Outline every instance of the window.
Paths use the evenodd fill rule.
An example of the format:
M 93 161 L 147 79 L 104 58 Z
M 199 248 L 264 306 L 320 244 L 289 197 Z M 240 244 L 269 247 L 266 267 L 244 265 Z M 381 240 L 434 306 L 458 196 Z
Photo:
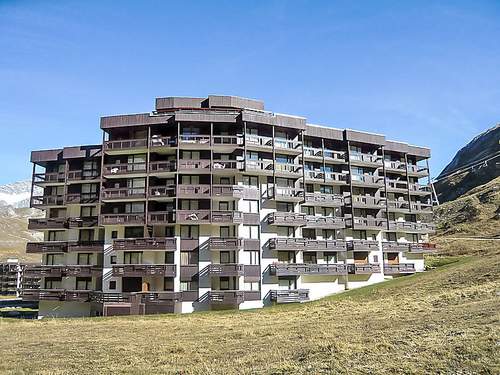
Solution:
M 97 207 L 93 206 L 83 206 L 81 207 L 80 216 L 83 217 L 90 217 L 97 216 Z
M 115 230 L 111 232 L 111 238 L 114 239 L 118 238 L 118 231 Z
M 186 185 L 198 185 L 199 183 L 199 176 L 189 175 L 185 175 L 181 176 L 181 184 Z
M 222 227 L 220 227 L 220 237 L 223 238 L 229 238 L 231 236 L 230 227 L 226 226 Z
M 246 213 L 258 213 L 259 211 L 259 205 L 257 200 L 243 200 L 242 203 L 242 211 Z
M 328 264 L 332 264 L 337 262 L 337 254 L 334 252 L 325 252 L 324 255 L 325 262 Z
M 46 265 L 53 265 L 60 264 L 60 256 L 59 258 L 58 254 L 47 254 L 46 257 Z
M 169 278 L 171 277 L 167 278 L 164 278 L 164 290 L 167 291 L 173 291 L 174 289 L 174 282 L 173 278 Z
M 308 239 L 316 239 L 316 230 L 314 229 L 308 229 L 304 228 L 303 230 L 302 228 L 302 237 Z
M 85 242 L 92 241 L 94 238 L 94 230 L 92 229 L 83 229 L 79 231 L 79 240 Z
M 199 260 L 198 252 L 196 251 L 181 251 L 180 254 L 180 264 L 183 265 L 198 264 Z
M 301 209 L 302 213 L 309 215 L 314 215 L 315 213 L 314 207 L 308 206 L 302 206 Z
M 243 176 L 243 184 L 247 186 L 252 186 L 257 187 L 259 186 L 258 181 L 258 177 L 256 176 Z
M 304 263 L 308 263 L 315 264 L 317 263 L 317 257 L 315 252 L 304 252 L 303 257 L 303 259 Z
M 125 238 L 140 238 L 144 237 L 144 227 L 125 227 Z
M 259 291 L 260 289 L 260 283 L 258 282 L 244 282 L 244 290 L 247 291 Z
M 220 277 L 220 290 L 228 290 L 230 289 L 229 282 L 229 277 Z
M 128 179 L 127 182 L 127 186 L 130 190 L 129 192 L 132 194 L 144 194 L 145 192 L 145 187 L 146 183 L 144 178 L 137 178 L 133 179 Z
M 336 239 L 336 231 L 332 229 L 323 229 L 322 232 L 323 239 L 329 240 Z
M 76 280 L 76 290 L 91 290 L 92 288 L 92 284 L 91 277 L 77 277 Z
M 199 227 L 197 226 L 183 225 L 181 225 L 181 239 L 198 239 L 199 237 Z
M 165 264 L 174 264 L 174 253 L 169 251 L 167 252 L 165 252 Z
M 124 252 L 124 264 L 141 264 L 142 262 L 142 252 Z
M 48 241 L 62 241 L 64 236 L 64 232 L 62 231 L 49 231 L 48 234 Z
M 296 280 L 291 278 L 278 278 L 278 281 L 279 289 L 286 290 L 296 289 Z
M 249 257 L 249 264 L 252 265 L 258 265 L 259 263 L 259 252 L 257 251 L 248 251 Z
M 258 152 L 252 151 L 247 151 L 247 160 L 259 160 L 259 156 Z
M 80 265 L 91 265 L 92 263 L 92 253 L 78 253 L 77 258 L 77 264 Z
M 110 255 L 110 264 L 116 264 L 117 262 L 117 257 L 116 255 L 112 255 L 111 257 Z
M 295 261 L 295 252 L 291 251 L 278 251 L 278 261 L 284 263 L 294 263 Z
M 240 236 L 246 239 L 258 239 L 259 237 L 259 226 L 255 225 L 243 225 L 242 229 L 240 231 Z
M 418 234 L 414 233 L 412 235 L 412 242 L 416 242 L 414 243 L 418 242 L 419 238 L 418 239 Z
M 230 210 L 230 207 L 229 202 L 224 201 L 220 201 L 222 202 L 219 202 L 219 210 L 222 211 L 226 211 Z
M 144 208 L 144 203 L 126 203 L 125 206 L 125 213 L 144 213 L 145 207 Z
M 322 185 L 320 187 L 320 192 L 324 194 L 333 194 L 333 188 L 332 186 Z
M 45 289 L 61 289 L 62 279 L 59 277 L 46 277 L 45 280 Z
M 181 281 L 180 284 L 180 290 L 183 291 L 197 291 L 198 289 L 198 280 L 193 280 L 189 281 Z
M 82 184 L 81 189 L 82 194 L 95 194 L 97 191 L 97 184 Z
M 392 232 L 387 232 L 386 235 L 388 241 L 395 241 L 397 240 L 396 233 Z
M 98 176 L 98 165 L 97 161 L 84 161 L 82 170 L 83 170 L 82 174 L 83 178 L 93 178 Z
M 182 159 L 189 160 L 200 160 L 200 152 L 198 151 L 182 151 Z
M 234 253 L 229 251 L 221 251 L 220 254 L 220 262 L 221 264 L 226 263 L 233 263 L 234 261 Z
M 279 212 L 293 212 L 294 205 L 292 204 L 294 203 L 282 202 L 277 202 L 276 205 L 276 210 Z
M 378 255 L 374 255 L 373 257 L 373 261 L 376 263 L 378 263 L 379 259 L 378 261 Z

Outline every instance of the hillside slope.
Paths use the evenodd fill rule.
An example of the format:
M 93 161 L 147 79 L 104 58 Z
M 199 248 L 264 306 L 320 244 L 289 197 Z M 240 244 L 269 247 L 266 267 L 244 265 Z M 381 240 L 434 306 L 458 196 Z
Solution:
M 435 218 L 437 226 L 437 234 L 432 237 L 432 241 L 438 244 L 442 254 L 456 255 L 465 254 L 481 254 L 491 251 L 500 254 L 500 176 L 486 184 L 474 188 L 455 200 L 441 205 L 435 209 Z M 495 238 L 498 240 L 484 240 L 487 238 Z
M 438 177 L 434 185 L 439 201 L 442 203 L 453 200 L 475 187 L 486 183 L 500 176 L 500 167 L 496 164 L 500 162 L 500 124 L 499 124 L 478 135 L 474 139 L 461 149 L 457 153 L 450 163 L 445 167 Z M 472 165 L 476 165 L 471 169 L 463 169 Z M 477 164 L 480 160 L 485 162 Z

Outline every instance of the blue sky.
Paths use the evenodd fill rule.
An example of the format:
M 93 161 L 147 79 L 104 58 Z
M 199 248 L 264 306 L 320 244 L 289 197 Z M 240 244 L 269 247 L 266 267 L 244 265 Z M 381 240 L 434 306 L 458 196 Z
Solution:
M 198 1 L 18 1 L 0 0 L 0 159 L 2 163 L 1 184 L 30 177 L 31 169 L 28 161 L 30 150 L 100 142 L 99 117 L 104 115 L 150 111 L 157 96 L 204 96 L 210 94 L 228 94 L 263 99 L 268 110 L 305 116 L 311 123 L 383 133 L 387 138 L 432 147 L 431 169 L 434 176 L 449 162 L 457 150 L 477 134 L 500 121 L 500 1 Z

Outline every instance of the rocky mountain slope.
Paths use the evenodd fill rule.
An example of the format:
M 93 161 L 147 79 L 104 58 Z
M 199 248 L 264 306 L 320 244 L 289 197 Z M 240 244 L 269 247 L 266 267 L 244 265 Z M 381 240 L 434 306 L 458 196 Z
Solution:
M 29 254 L 25 253 L 26 242 L 31 241 L 37 241 L 43 239 L 40 233 L 28 230 L 28 218 L 43 217 L 43 212 L 39 210 L 29 208 L 29 199 L 31 192 L 31 181 L 20 181 L 14 183 L 0 186 L 0 261 L 4 261 L 8 258 L 18 258 L 24 261 L 39 261 L 39 255 Z M 35 193 L 41 193 L 40 189 L 36 188 Z
M 440 204 L 455 199 L 477 186 L 484 184 L 500 176 L 500 123 L 477 136 L 465 146 L 459 150 L 453 159 L 443 170 L 438 177 L 434 185 Z

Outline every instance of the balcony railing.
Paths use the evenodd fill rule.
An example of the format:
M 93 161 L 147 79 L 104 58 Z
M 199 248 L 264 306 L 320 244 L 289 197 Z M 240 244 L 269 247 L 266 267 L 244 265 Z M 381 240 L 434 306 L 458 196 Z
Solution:
M 213 223 L 232 224 L 236 224 L 243 223 L 243 213 L 239 211 L 212 211 L 211 214 L 211 222 Z
M 208 250 L 237 250 L 242 249 L 245 241 L 241 238 L 227 238 L 211 237 L 208 241 Z
M 386 202 L 385 199 L 372 196 L 360 195 L 354 195 L 353 194 L 352 199 L 348 198 L 353 203 L 351 204 L 355 207 L 369 207 L 373 208 L 378 209 L 384 208 L 386 206 Z
M 410 246 L 410 252 L 413 253 L 432 253 L 436 252 L 437 249 L 436 244 L 426 243 L 411 243 Z
M 321 148 L 308 147 L 304 147 L 304 155 L 306 158 L 310 158 L 323 159 L 323 149 Z
M 308 205 L 335 207 L 344 205 L 344 198 L 342 195 L 336 194 L 312 193 L 305 193 L 305 203 Z
M 354 217 L 352 220 L 353 225 L 354 229 L 360 229 L 358 228 L 367 229 L 380 230 L 386 228 L 387 219 L 374 218 Z
M 81 181 L 97 179 L 100 177 L 99 171 L 97 170 L 69 170 L 67 176 L 67 181 Z
M 210 210 L 177 210 L 176 213 L 176 223 L 210 223 L 211 217 Z
M 432 208 L 432 204 L 420 202 L 411 202 L 411 211 L 426 212 L 427 212 L 431 213 L 433 209 Z
M 208 272 L 210 276 L 220 277 L 231 276 L 244 276 L 244 264 L 210 264 L 208 267 Z
M 231 305 L 239 305 L 245 301 L 245 292 L 238 290 L 213 290 L 208 293 L 208 300 L 210 304 Z
M 273 250 L 281 250 L 304 251 L 322 251 L 327 252 L 346 251 L 346 242 L 342 240 L 318 240 L 302 238 L 270 238 L 268 244 L 269 248 Z
M 410 205 L 408 201 L 402 200 L 391 200 L 387 203 L 389 210 L 401 210 L 405 211 L 409 210 Z
M 391 230 L 404 231 L 427 232 L 431 232 L 435 231 L 435 225 L 430 223 L 419 223 L 415 222 L 397 221 L 390 221 L 389 224 L 389 229 Z
M 42 196 L 33 196 L 31 199 L 31 203 L 32 207 L 53 206 L 65 205 L 64 204 L 64 196 L 62 195 L 46 195 Z
M 270 300 L 277 303 L 295 303 L 307 301 L 309 300 L 309 289 L 290 289 L 288 290 L 271 290 L 270 295 Z
M 267 215 L 267 221 L 269 225 L 288 226 L 303 226 L 307 224 L 306 214 L 299 213 L 279 212 L 274 212 Z
M 234 160 L 213 160 L 212 165 L 212 170 L 215 174 L 217 172 L 230 171 L 235 171 L 243 169 L 243 162 Z
M 98 224 L 98 216 L 89 216 L 87 217 L 72 217 L 68 218 L 68 224 L 69 228 L 91 227 L 97 226 Z
M 423 253 L 431 253 L 436 251 L 436 244 L 423 243 L 399 242 L 382 242 L 383 252 L 400 252 Z
M 349 157 L 350 157 L 350 160 L 351 164 L 364 164 L 377 166 L 382 166 L 383 159 L 382 156 L 370 154 L 356 153 L 351 153 Z
M 211 141 L 211 137 L 208 135 L 180 135 L 179 144 L 183 146 L 192 146 L 194 147 L 205 146 L 209 147 L 211 144 L 210 139 Z
M 177 141 L 176 137 L 167 136 L 153 135 L 152 134 L 150 141 L 150 146 L 152 149 L 168 147 L 174 147 L 177 145 Z
M 424 166 L 414 165 L 409 164 L 408 167 L 408 174 L 416 175 L 421 176 L 427 176 L 429 172 L 428 168 Z
M 142 212 L 141 214 L 102 214 L 100 217 L 100 221 L 102 225 L 118 225 L 123 224 L 121 225 L 134 224 L 145 224 L 145 216 Z
M 206 198 L 210 198 L 211 194 L 210 193 L 210 187 L 209 183 L 204 185 L 178 185 L 177 190 L 177 198 L 193 198 L 197 199 Z
M 424 195 L 431 194 L 432 190 L 431 186 L 429 185 L 423 185 L 412 183 L 411 182 L 409 186 L 410 194 Z
M 391 191 L 402 192 L 404 192 L 403 193 L 408 191 L 408 185 L 407 181 L 403 181 L 397 180 L 386 179 L 387 186 L 387 190 Z
M 45 173 L 37 173 L 33 175 L 33 181 L 35 184 L 38 183 L 61 183 L 65 182 L 65 172 L 47 172 Z
M 63 217 L 64 218 L 53 218 L 29 219 L 28 225 L 28 229 L 32 230 L 55 229 L 63 229 L 68 228 L 68 219 Z
M 118 239 L 113 240 L 113 249 L 117 251 L 176 251 L 176 238 L 162 237 L 149 237 L 147 238 L 140 238 Z
M 148 223 L 151 224 L 164 224 L 175 223 L 176 220 L 176 216 L 174 211 L 154 211 L 148 213 Z
M 145 192 L 145 188 L 130 188 L 124 187 L 126 188 L 105 188 L 101 193 L 102 199 L 110 200 L 125 199 L 145 199 L 146 195 Z
M 335 183 L 342 184 L 346 184 L 348 180 L 348 175 L 343 173 L 335 172 L 326 172 L 324 173 L 325 177 L 325 182 Z
M 304 189 L 299 188 L 285 187 L 275 186 L 275 187 L 268 189 L 268 194 L 269 198 L 273 197 L 277 200 L 294 201 L 300 201 L 304 199 Z
M 293 150 L 299 152 L 303 151 L 302 150 L 302 142 L 300 141 L 291 140 L 278 138 L 274 138 L 274 143 L 275 149 L 277 149 L 281 151 L 284 150 Z
M 136 162 L 134 163 L 130 163 L 110 164 L 104 165 L 104 169 L 103 174 L 108 176 L 115 175 L 133 174 L 140 173 L 146 173 L 146 162 Z
M 45 277 L 69 277 L 73 276 L 84 277 L 100 276 L 102 273 L 102 266 L 88 265 L 39 265 L 35 266 L 31 265 L 25 267 L 24 272 L 25 274 L 30 276 Z
M 113 140 L 104 142 L 105 150 L 109 151 L 116 150 L 125 150 L 137 148 L 147 148 L 147 139 L 128 139 L 124 140 Z
M 66 241 L 49 241 L 47 242 L 28 242 L 26 246 L 26 253 L 58 253 L 67 252 L 68 248 L 68 245 Z
M 327 161 L 331 161 L 346 162 L 346 153 L 342 151 L 337 151 L 326 149 L 324 151 L 325 160 Z
M 272 148 L 273 146 L 273 141 L 272 137 L 267 137 L 255 135 L 249 135 L 247 134 L 245 138 L 246 142 L 246 145 L 251 147 L 252 146 L 257 147 Z
M 245 163 L 245 168 L 247 171 L 251 171 L 257 173 L 272 174 L 273 172 L 274 166 L 274 162 L 271 160 L 246 160 Z
M 275 173 L 278 174 L 284 175 L 297 176 L 302 175 L 302 165 L 298 164 L 288 163 L 282 163 L 276 162 L 275 165 Z
M 149 188 L 149 192 L 148 196 L 150 199 L 159 198 L 166 198 L 175 197 L 176 195 L 176 190 L 175 185 L 172 185 L 168 186 L 153 186 Z
M 350 240 L 352 241 L 348 241 L 347 246 L 348 250 L 353 251 L 374 251 L 379 250 L 379 245 L 378 241 L 366 240 Z
M 149 172 L 154 174 L 155 173 L 160 173 L 175 172 L 177 169 L 177 165 L 176 161 L 153 161 L 149 163 Z
M 229 197 L 249 199 L 259 199 L 259 188 L 254 188 L 237 185 L 212 185 L 212 197 Z
M 384 252 L 405 252 L 409 251 L 410 247 L 410 243 L 390 242 L 382 242 L 382 248 Z
M 208 172 L 210 171 L 211 161 L 207 159 L 199 160 L 183 159 L 178 160 L 179 166 L 179 170 L 182 171 L 193 171 Z
M 69 241 L 68 244 L 68 252 L 102 252 L 104 248 L 104 241 L 102 240 L 96 240 L 92 241 Z
M 401 263 L 399 264 L 384 264 L 384 273 L 387 274 L 409 274 L 414 273 L 416 272 L 414 264 L 411 264 Z
M 271 275 L 278 276 L 310 275 L 347 275 L 347 268 L 345 264 L 311 264 L 279 263 L 271 264 L 269 270 Z
M 370 175 L 360 175 L 355 174 L 351 175 L 351 183 L 355 185 L 366 185 L 376 187 L 380 187 L 384 186 L 384 178 L 382 177 Z
M 325 179 L 325 174 L 323 171 L 319 170 L 307 170 L 306 168 L 305 175 L 306 179 L 313 180 L 324 181 Z
M 378 264 L 363 263 L 361 264 L 347 264 L 348 273 L 351 274 L 366 274 L 379 273 L 380 271 L 380 265 Z
M 134 277 L 151 276 L 174 277 L 176 276 L 176 264 L 123 264 L 121 265 L 112 265 L 112 275 L 122 277 Z
M 97 192 L 88 193 L 84 193 L 82 192 L 80 193 L 72 193 L 66 194 L 65 199 L 65 203 L 68 204 L 77 204 L 94 203 L 98 201 L 99 197 Z
M 215 135 L 212 138 L 212 145 L 216 147 L 227 146 L 242 146 L 243 144 L 243 137 L 241 136 L 216 135 Z
M 306 227 L 311 228 L 345 228 L 345 219 L 342 217 L 319 216 L 318 216 L 308 215 L 306 218 Z
M 384 161 L 385 168 L 388 170 L 389 170 L 394 173 L 406 173 L 406 165 L 404 162 L 398 161 Z

